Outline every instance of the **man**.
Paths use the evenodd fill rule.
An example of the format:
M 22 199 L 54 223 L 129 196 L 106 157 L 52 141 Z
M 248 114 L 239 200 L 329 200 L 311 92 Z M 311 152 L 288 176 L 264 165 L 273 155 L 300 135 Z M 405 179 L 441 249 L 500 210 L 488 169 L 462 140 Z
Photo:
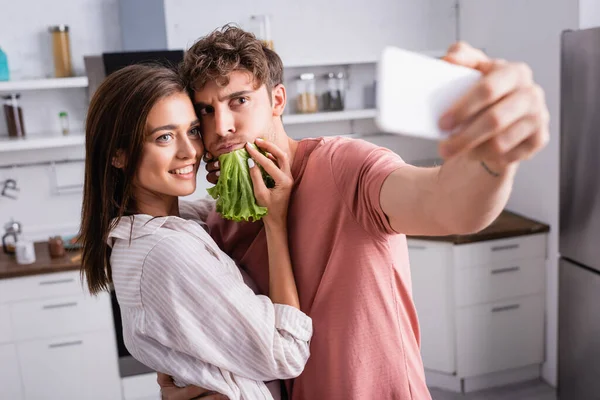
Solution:
M 282 63 L 278 56 L 249 34 L 235 27 L 227 26 L 201 39 L 186 53 L 183 70 L 192 87 L 192 96 L 203 125 L 203 137 L 207 150 L 215 157 L 261 138 L 275 142 L 290 158 L 295 184 L 289 208 L 289 243 L 302 309 L 313 318 L 314 328 L 310 358 L 303 373 L 287 386 L 291 400 L 339 399 L 430 399 L 419 350 L 419 327 L 411 293 L 410 273 L 405 235 L 432 235 L 465 234 L 478 231 L 490 224 L 506 205 L 518 163 L 540 150 L 548 142 L 548 114 L 542 90 L 533 81 L 530 69 L 526 65 L 491 59 L 462 42 L 450 47 L 445 59 L 450 62 L 477 69 L 483 74 L 480 82 L 442 117 L 440 124 L 443 129 L 456 129 L 456 133 L 441 144 L 439 150 L 445 161 L 442 167 L 419 168 L 406 164 L 394 153 L 363 141 L 344 138 L 325 138 L 296 141 L 286 135 L 282 115 L 287 101 L 285 88 L 282 84 Z M 268 286 L 266 243 L 262 223 L 241 224 L 225 221 L 215 214 L 208 220 L 213 237 L 254 279 L 264 294 Z M 166 399 L 189 398 L 204 392 L 197 388 L 176 389 L 169 386 L 169 379 L 162 374 L 159 378 Z M 214 183 L 218 177 L 218 161 L 208 164 L 208 180 Z

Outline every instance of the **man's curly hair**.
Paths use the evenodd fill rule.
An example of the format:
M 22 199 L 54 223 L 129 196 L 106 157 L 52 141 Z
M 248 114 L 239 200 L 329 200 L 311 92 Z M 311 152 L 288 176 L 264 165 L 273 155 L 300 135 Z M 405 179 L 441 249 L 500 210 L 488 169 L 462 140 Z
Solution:
M 254 78 L 255 89 L 264 84 L 269 91 L 283 82 L 283 63 L 278 55 L 267 47 L 251 33 L 245 31 L 235 26 L 228 24 L 199 39 L 185 54 L 181 67 L 181 72 L 191 91 L 200 90 L 210 81 L 214 80 L 220 86 L 226 86 L 229 82 L 229 73 L 238 70 L 245 70 L 251 73 Z

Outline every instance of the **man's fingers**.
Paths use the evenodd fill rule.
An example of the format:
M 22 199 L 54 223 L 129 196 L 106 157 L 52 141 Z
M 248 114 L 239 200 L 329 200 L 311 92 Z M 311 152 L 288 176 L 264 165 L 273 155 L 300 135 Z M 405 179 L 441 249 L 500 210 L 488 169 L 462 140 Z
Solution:
M 540 124 L 538 120 L 532 117 L 524 117 L 513 124 L 504 132 L 491 138 L 491 139 L 482 144 L 475 149 L 473 155 L 476 159 L 502 163 L 509 163 L 515 161 L 506 155 L 511 152 L 530 137 L 532 133 L 540 128 Z
M 464 66 L 470 68 L 477 69 L 483 72 L 490 66 L 491 62 L 490 58 L 482 51 L 473 47 L 466 43 L 460 41 L 451 45 L 448 49 L 446 54 L 442 59 L 451 63 Z
M 532 74 L 530 69 L 524 64 L 497 64 L 490 73 L 481 78 L 471 89 L 451 106 L 444 114 L 440 120 L 441 129 L 451 130 L 467 122 L 483 110 L 501 99 L 519 87 L 528 87 L 532 86 Z
M 220 165 L 218 160 L 210 162 L 209 161 L 206 165 L 206 170 L 209 172 L 214 172 L 220 170 Z
M 514 123 L 524 116 L 530 116 L 535 112 L 537 105 L 534 98 L 534 94 L 528 88 L 514 92 L 510 95 L 505 97 L 497 103 L 480 113 L 459 132 L 449 137 L 446 141 L 441 144 L 441 152 L 443 157 L 450 157 L 458 153 L 472 149 L 483 143 L 492 137 L 507 129 Z
M 221 172 L 219 171 L 215 172 L 214 172 L 207 174 L 206 178 L 209 183 L 217 185 L 218 180 L 219 175 L 217 174 Z

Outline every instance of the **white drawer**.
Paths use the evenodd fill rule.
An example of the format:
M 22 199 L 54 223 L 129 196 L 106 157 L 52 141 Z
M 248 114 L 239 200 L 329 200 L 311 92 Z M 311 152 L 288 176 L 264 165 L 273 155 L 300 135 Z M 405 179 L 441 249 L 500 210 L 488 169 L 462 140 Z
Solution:
M 118 364 L 115 344 L 112 332 L 108 331 L 97 332 L 65 337 L 26 342 L 17 345 L 21 368 L 26 400 L 37 400 L 58 399 L 65 400 L 98 400 L 121 399 L 122 395 L 118 373 Z
M 76 296 L 55 298 L 10 304 L 10 310 L 13 323 L 14 340 L 25 340 L 41 338 L 47 338 L 70 334 L 94 331 L 104 329 L 112 329 L 112 319 L 110 300 L 108 293 L 102 293 L 99 297 L 85 296 Z
M 0 292 L 0 304 L 10 302 L 17 301 L 38 299 L 52 297 L 57 297 L 81 294 L 86 292 L 82 285 L 79 271 L 72 271 L 68 272 L 38 275 L 29 277 L 8 279 L 4 280 L 2 288 Z
M 19 361 L 15 344 L 5 344 L 0 346 L 0 399 L 13 400 L 23 400 L 22 386 Z
M 538 259 L 516 260 L 506 263 L 473 267 L 466 269 L 458 269 L 455 273 L 455 298 L 458 307 L 497 301 L 516 297 L 543 293 L 545 286 L 545 260 L 539 257 Z
M 538 295 L 518 298 L 492 304 L 481 305 L 457 309 L 457 375 L 465 377 L 471 377 L 513 368 L 542 363 L 543 359 L 544 327 L 544 296 Z
M 12 327 L 9 309 L 8 305 L 0 305 L 0 344 L 5 343 L 11 342 L 13 336 L 12 331 Z
M 497 240 L 493 240 L 476 243 L 460 245 L 455 245 L 455 264 L 457 269 L 489 264 L 498 264 L 516 260 L 532 258 L 546 258 L 546 234 L 533 235 Z

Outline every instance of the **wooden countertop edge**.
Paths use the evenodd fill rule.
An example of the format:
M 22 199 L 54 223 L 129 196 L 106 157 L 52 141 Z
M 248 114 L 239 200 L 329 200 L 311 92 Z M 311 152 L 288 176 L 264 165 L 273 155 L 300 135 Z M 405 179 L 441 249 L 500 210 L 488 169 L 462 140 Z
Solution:
M 59 267 L 51 266 L 41 266 L 38 268 L 32 269 L 34 268 L 23 269 L 19 270 L 17 266 L 13 271 L 12 269 L 8 271 L 0 272 L 0 280 L 6 279 L 17 278 L 39 275 L 43 274 L 62 273 L 60 272 L 79 271 L 81 266 L 77 265 L 72 265 L 70 266 Z

